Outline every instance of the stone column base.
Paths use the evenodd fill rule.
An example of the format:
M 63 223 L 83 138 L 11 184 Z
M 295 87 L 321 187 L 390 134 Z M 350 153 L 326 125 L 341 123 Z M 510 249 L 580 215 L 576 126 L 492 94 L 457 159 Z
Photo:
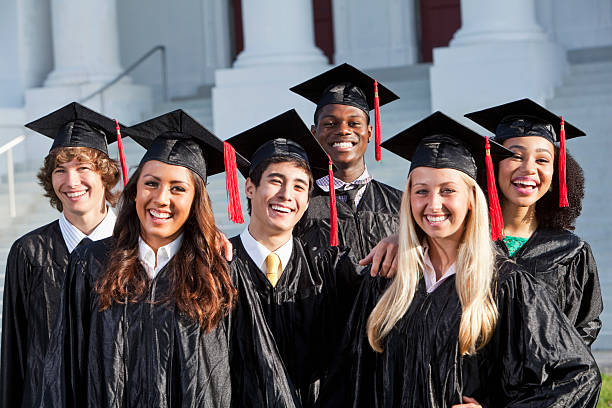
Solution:
M 242 68 L 224 69 L 217 70 L 215 74 L 215 86 L 212 91 L 212 101 L 214 132 L 219 138 L 226 139 L 245 130 L 292 108 L 296 109 L 309 127 L 312 123 L 315 105 L 288 89 L 330 68 L 327 64 L 285 64 L 281 65 Z
M 561 84 L 563 76 L 569 71 L 565 51 L 558 45 L 548 41 L 501 41 L 469 45 L 434 48 L 434 63 L 430 71 L 432 106 L 433 111 L 442 110 L 458 119 L 468 112 L 517 99 L 528 97 L 544 105 L 546 99 L 552 97 L 554 88 Z

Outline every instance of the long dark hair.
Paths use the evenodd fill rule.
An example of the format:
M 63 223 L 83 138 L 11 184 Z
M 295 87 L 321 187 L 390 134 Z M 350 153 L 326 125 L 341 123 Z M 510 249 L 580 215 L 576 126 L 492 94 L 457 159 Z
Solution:
M 235 301 L 237 293 L 231 282 L 228 265 L 215 245 L 219 235 L 203 180 L 191 171 L 191 177 L 195 187 L 195 194 L 189 217 L 183 226 L 184 237 L 180 249 L 166 267 L 169 278 L 169 292 L 160 302 L 174 303 L 182 313 L 199 323 L 202 329 L 208 332 L 214 328 L 220 320 L 228 314 Z M 141 165 L 128 182 L 121 197 L 118 208 L 118 215 L 113 235 L 114 241 L 104 273 L 99 279 L 96 286 L 100 311 L 108 308 L 114 303 L 137 302 L 141 300 L 147 290 L 150 280 L 138 260 L 138 240 L 140 232 L 140 222 L 137 215 L 135 202 L 138 180 L 142 169 Z

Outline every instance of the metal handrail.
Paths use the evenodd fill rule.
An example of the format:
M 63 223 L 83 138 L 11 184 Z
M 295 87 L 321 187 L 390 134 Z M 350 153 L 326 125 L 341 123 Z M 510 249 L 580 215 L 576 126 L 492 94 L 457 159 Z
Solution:
M 25 140 L 27 138 L 23 135 L 21 135 L 8 142 L 0 147 L 0 155 L 6 152 L 7 156 L 7 171 L 9 203 L 9 214 L 13 219 L 16 215 L 15 190 L 14 185 L 14 173 L 13 152 L 13 148 Z
M 103 93 L 107 89 L 115 84 L 130 73 L 137 67 L 152 55 L 158 51 L 160 51 L 162 76 L 162 93 L 163 101 L 166 102 L 168 97 L 167 70 L 167 63 L 165 46 L 161 45 L 157 45 L 146 53 L 140 58 L 112 80 L 94 92 L 79 100 L 79 103 L 84 103 L 96 96 Z

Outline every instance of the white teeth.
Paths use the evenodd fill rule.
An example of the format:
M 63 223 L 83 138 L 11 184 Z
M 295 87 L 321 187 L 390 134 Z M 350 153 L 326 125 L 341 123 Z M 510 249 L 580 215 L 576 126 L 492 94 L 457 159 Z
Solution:
M 348 142 L 335 142 L 334 144 L 333 142 L 333 147 L 342 148 L 350 148 L 352 147 L 352 143 Z
M 427 220 L 432 223 L 440 222 L 444 221 L 447 217 L 447 215 L 442 215 L 438 216 L 427 216 Z
M 285 213 L 290 213 L 291 211 L 290 209 L 276 205 L 272 205 L 271 207 L 273 210 Z
M 66 195 L 70 198 L 80 197 L 86 193 L 86 191 L 78 191 L 80 192 L 66 193 Z
M 159 212 L 155 210 L 151 209 L 149 211 L 151 215 L 157 218 L 161 218 L 166 219 L 171 217 L 171 214 L 166 212 Z
M 519 180 L 514 182 L 515 184 L 522 185 L 530 187 L 536 187 L 536 183 L 533 181 L 521 180 Z

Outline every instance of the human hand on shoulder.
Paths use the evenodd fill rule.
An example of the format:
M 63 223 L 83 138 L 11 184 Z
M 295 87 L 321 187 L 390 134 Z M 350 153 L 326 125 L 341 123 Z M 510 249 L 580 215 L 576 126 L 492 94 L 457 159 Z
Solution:
M 392 278 L 396 276 L 398 262 L 397 258 L 399 243 L 399 239 L 398 234 L 393 234 L 382 240 L 374 247 L 366 257 L 359 261 L 359 264 L 363 266 L 370 264 L 372 264 L 370 275 L 373 277 L 379 274 L 383 277 L 388 278 Z
M 463 396 L 463 402 L 465 403 L 460 404 L 456 404 L 451 407 L 453 408 L 482 408 L 482 406 L 473 398 L 465 396 Z

